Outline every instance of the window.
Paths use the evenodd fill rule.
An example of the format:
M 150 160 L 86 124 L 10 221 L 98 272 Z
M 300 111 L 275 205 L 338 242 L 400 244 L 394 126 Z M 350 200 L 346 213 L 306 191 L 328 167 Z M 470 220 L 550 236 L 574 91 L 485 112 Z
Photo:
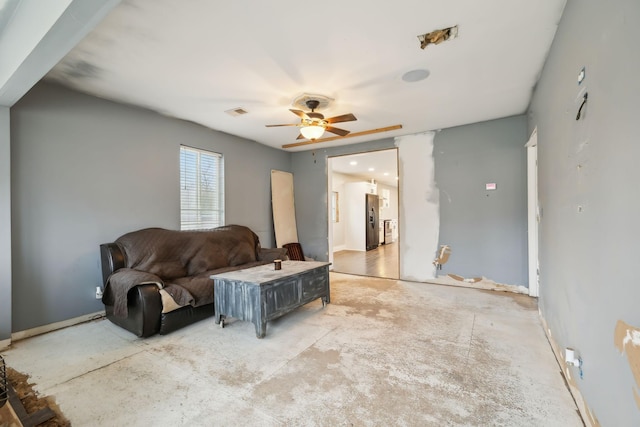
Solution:
M 222 154 L 181 146 L 180 151 L 180 180 L 181 202 L 181 230 L 209 229 L 224 225 L 224 175 Z

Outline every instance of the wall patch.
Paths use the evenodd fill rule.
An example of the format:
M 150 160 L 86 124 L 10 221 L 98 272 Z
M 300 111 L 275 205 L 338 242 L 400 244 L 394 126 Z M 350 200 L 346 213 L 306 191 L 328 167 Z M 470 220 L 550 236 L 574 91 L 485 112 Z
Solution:
M 638 408 L 640 408 L 640 395 L 638 389 L 640 386 L 640 329 L 630 325 L 621 320 L 619 320 L 616 325 L 614 336 L 614 344 L 620 353 L 625 354 L 626 352 L 627 359 L 635 380 L 637 387 L 633 389 L 633 394 Z

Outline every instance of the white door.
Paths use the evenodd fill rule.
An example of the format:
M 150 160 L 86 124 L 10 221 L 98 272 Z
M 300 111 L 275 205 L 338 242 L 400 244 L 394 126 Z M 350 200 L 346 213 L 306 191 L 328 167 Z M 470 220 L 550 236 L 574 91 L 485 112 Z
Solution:
M 538 231 L 539 219 L 537 167 L 537 129 L 535 129 L 525 147 L 527 148 L 527 174 L 528 196 L 528 254 L 529 288 L 529 295 L 535 297 L 539 297 L 539 271 L 538 248 Z

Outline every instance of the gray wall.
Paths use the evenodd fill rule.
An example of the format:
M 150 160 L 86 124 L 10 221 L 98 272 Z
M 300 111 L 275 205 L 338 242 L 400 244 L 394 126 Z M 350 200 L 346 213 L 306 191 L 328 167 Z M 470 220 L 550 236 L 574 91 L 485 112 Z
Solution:
M 530 108 L 530 129 L 538 127 L 539 197 L 543 213 L 540 225 L 540 308 L 555 340 L 561 348 L 574 347 L 584 360 L 584 378 L 575 380 L 587 404 L 603 426 L 640 426 L 640 411 L 634 400 L 632 388 L 637 388 L 626 355 L 620 354 L 614 346 L 614 330 L 618 319 L 640 328 L 640 287 L 638 283 L 638 237 L 640 233 L 640 169 L 637 164 L 640 154 L 638 119 L 640 115 L 640 26 L 640 3 L 636 0 L 569 0 Z M 589 100 L 582 120 L 575 121 L 580 91 L 584 86 L 588 90 Z M 580 88 L 576 80 L 582 66 L 586 66 L 586 79 Z M 640 363 L 636 354 L 635 363 Z
M 294 175 L 294 192 L 298 237 L 306 256 L 321 260 L 328 261 L 328 196 L 327 187 L 328 183 L 327 158 L 329 157 L 391 148 L 395 148 L 393 138 L 388 138 L 373 142 L 292 153 L 292 171 Z
M 527 258 L 526 151 L 524 147 L 527 140 L 527 124 L 525 115 L 508 118 L 443 130 L 436 134 L 434 146 L 435 176 L 436 185 L 440 192 L 440 243 L 452 246 L 452 256 L 441 273 L 449 272 L 468 277 L 483 276 L 501 283 L 528 286 Z M 327 157 L 396 147 L 393 139 L 389 138 L 368 143 L 294 153 L 292 163 L 299 239 L 307 256 L 322 260 L 328 259 L 327 224 Z M 499 190 L 489 193 L 483 191 L 486 182 L 496 182 Z M 433 255 L 430 251 L 425 260 Z M 410 175 L 400 179 L 411 179 Z M 407 225 L 400 223 L 400 228 Z
M 436 183 L 440 194 L 440 226 L 439 245 L 450 245 L 452 251 L 449 260 L 438 274 L 452 273 L 465 277 L 485 277 L 499 283 L 528 286 L 527 247 L 527 179 L 526 158 L 527 126 L 526 115 L 513 117 L 441 130 L 436 134 L 434 149 Z M 497 183 L 497 190 L 485 191 L 485 183 Z
M 179 229 L 179 144 L 221 152 L 225 160 L 226 222 L 248 225 L 259 235 L 263 246 L 273 245 L 269 176 L 271 169 L 290 171 L 291 154 L 190 123 L 168 118 L 143 109 L 133 108 L 77 93 L 59 86 L 45 83 L 37 85 L 11 109 L 11 122 L 13 298 L 13 332 L 72 318 L 101 310 L 103 305 L 95 298 L 95 287 L 101 284 L 98 244 L 112 241 L 122 234 L 139 228 L 155 226 Z
M 11 332 L 11 227 L 10 160 L 10 109 L 7 107 L 0 107 L 0 341 L 9 340 Z

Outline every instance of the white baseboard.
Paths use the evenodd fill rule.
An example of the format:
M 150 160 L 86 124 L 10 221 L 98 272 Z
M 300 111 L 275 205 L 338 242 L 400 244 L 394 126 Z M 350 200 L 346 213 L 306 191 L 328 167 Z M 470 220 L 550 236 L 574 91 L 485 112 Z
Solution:
M 8 348 L 11 344 L 11 339 L 7 339 L 5 340 L 1 340 L 0 343 L 0 350 L 2 350 Z
M 98 312 L 88 314 L 74 318 L 26 330 L 12 333 L 10 341 L 17 341 L 39 335 L 57 330 L 89 321 L 99 319 L 106 316 L 105 310 L 103 310 Z
M 333 246 L 333 250 L 334 254 L 336 252 L 342 251 L 346 249 L 346 245 L 340 245 L 336 246 Z

